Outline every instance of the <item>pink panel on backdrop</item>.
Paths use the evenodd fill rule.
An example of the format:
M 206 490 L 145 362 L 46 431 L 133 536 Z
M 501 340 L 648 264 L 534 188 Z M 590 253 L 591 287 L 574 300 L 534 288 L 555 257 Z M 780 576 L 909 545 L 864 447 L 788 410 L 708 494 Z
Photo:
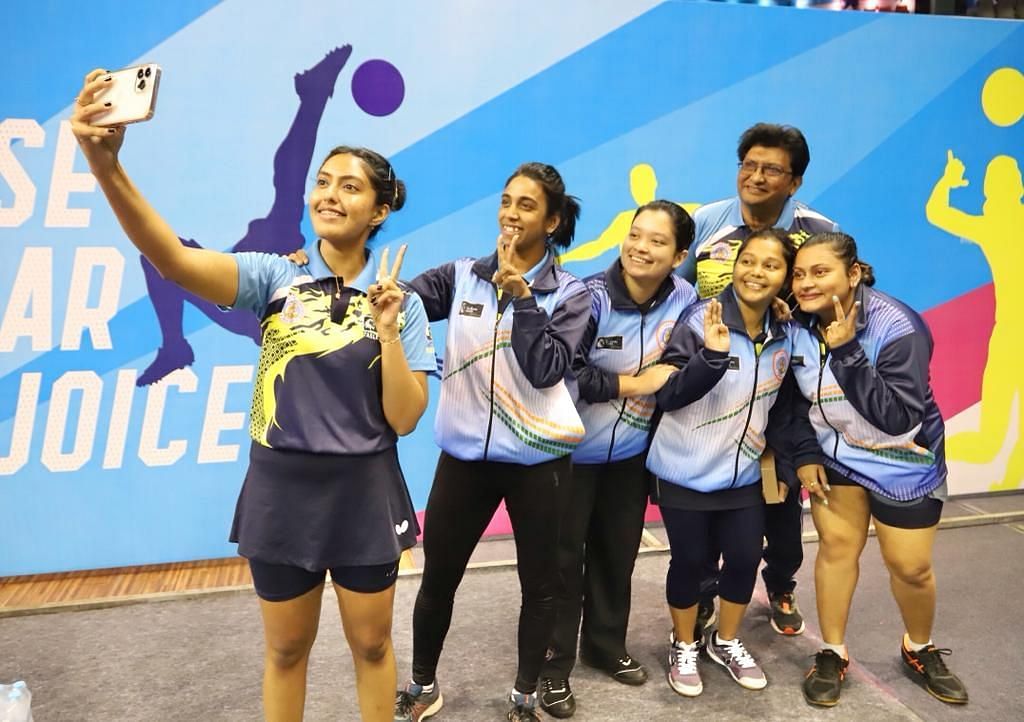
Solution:
M 512 530 L 507 511 L 503 502 L 501 502 L 492 519 L 484 532 L 484 536 L 503 534 L 511 534 Z M 417 516 L 421 529 L 424 529 L 424 519 L 425 511 L 418 511 Z M 422 540 L 422 533 L 419 538 Z
M 922 314 L 932 332 L 935 344 L 931 366 L 931 382 L 936 400 L 944 419 L 948 419 L 980 401 L 983 372 L 986 364 L 989 340 L 994 326 L 995 300 L 993 285 L 988 283 L 931 309 Z

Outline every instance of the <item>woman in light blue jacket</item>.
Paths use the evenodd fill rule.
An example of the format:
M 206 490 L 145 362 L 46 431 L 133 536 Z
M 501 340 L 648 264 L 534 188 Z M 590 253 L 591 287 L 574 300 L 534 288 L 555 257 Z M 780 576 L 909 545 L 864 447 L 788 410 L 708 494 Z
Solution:
M 643 527 L 649 487 L 645 461 L 655 403 L 653 396 L 675 368 L 658 362 L 680 313 L 697 299 L 693 286 L 673 272 L 685 258 L 693 238 L 694 223 L 686 211 L 673 201 L 655 200 L 638 209 L 617 258 L 608 269 L 585 279 L 591 296 L 591 318 L 573 366 L 579 393 L 578 410 L 587 433 L 573 454 L 571 491 L 559 543 L 559 564 L 566 588 L 558 600 L 555 630 L 541 675 L 540 703 L 550 715 L 561 718 L 572 716 L 577 704 L 568 680 L 576 660 L 577 645 L 584 663 L 603 670 L 619 683 L 638 685 L 647 681 L 646 669 L 626 651 L 626 635 L 630 610 L 631 578 Z
M 711 546 L 720 546 L 723 561 L 720 583 L 720 619 L 717 629 L 709 629 L 704 642 L 711 660 L 725 667 L 736 682 L 747 689 L 762 689 L 767 683 L 766 676 L 738 637 L 740 623 L 752 594 L 762 548 L 764 509 L 759 460 L 766 446 L 765 434 L 770 412 L 788 375 L 792 346 L 790 324 L 773 319 L 772 302 L 787 284 L 795 251 L 789 236 L 777 228 L 754 233 L 739 246 L 731 284 L 720 295 L 687 308 L 675 328 L 662 360 L 679 368 L 655 396 L 663 413 L 653 438 L 646 467 L 654 474 L 655 490 L 672 551 L 667 580 L 667 597 L 673 622 L 668 675 L 670 687 L 683 696 L 698 696 L 704 688 L 696 665 L 701 640 L 694 638 L 699 585 Z
M 937 596 L 932 565 L 932 547 L 945 496 L 944 424 L 928 382 L 933 340 L 922 318 L 904 303 L 875 289 L 872 268 L 859 260 L 855 240 L 842 232 L 812 235 L 799 250 L 794 268 L 793 291 L 800 308 L 794 351 L 793 373 L 800 392 L 794 395 L 794 416 L 811 422 L 821 464 L 797 464 L 799 481 L 812 495 L 812 515 L 820 537 L 815 567 L 816 598 L 823 644 L 802 686 L 807 702 L 825 707 L 838 703 L 848 661 L 845 634 L 850 605 L 859 574 L 859 558 L 873 517 L 879 544 L 905 628 L 900 654 L 907 670 L 937 699 L 958 705 L 968 701 L 966 687 L 942 660 L 949 650 L 937 649 L 930 640 Z

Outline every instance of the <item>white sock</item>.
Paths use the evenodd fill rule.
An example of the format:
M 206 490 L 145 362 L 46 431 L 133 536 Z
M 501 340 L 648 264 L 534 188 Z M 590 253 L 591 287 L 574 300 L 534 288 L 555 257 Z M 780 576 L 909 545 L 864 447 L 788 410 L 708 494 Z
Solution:
M 934 644 L 930 638 L 927 642 L 922 643 L 914 642 L 905 632 L 903 640 L 905 648 L 909 651 L 918 652 Z
M 822 650 L 831 650 L 845 660 L 848 660 L 848 651 L 845 644 L 835 645 L 822 642 Z
M 715 636 L 715 644 L 725 644 L 734 641 L 734 639 L 728 639 L 730 640 L 723 639 L 720 635 L 716 629 Z
M 510 695 L 519 695 L 523 697 L 530 697 L 533 693 L 527 693 L 519 691 L 517 688 L 513 687 Z
M 434 688 L 434 684 L 433 682 L 427 685 L 421 685 L 422 690 L 424 693 L 428 693 L 428 694 L 432 692 Z

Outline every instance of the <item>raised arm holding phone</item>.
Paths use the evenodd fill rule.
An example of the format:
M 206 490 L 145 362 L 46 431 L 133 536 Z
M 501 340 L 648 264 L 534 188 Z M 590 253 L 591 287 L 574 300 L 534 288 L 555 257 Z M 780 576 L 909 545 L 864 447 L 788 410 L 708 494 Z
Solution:
M 263 706 L 266 720 L 299 720 L 303 714 L 308 657 L 317 632 L 326 571 L 330 571 L 346 638 L 353 657 L 362 720 L 391 720 L 396 677 L 390 632 L 398 560 L 403 550 L 414 545 L 419 528 L 396 454 L 397 437 L 413 429 L 427 405 L 426 373 L 436 368 L 422 300 L 398 282 L 404 247 L 390 268 L 386 249 L 379 265 L 367 245 L 390 214 L 404 205 L 405 187 L 386 158 L 366 148 L 338 146 L 322 162 L 309 198 L 310 221 L 319 240 L 302 266 L 268 252 L 222 253 L 185 245 L 133 183 L 117 158 L 125 136 L 124 125 L 103 126 L 103 118 L 118 111 L 106 90 L 114 80 L 112 74 L 98 69 L 88 73 L 76 99 L 71 125 L 84 156 L 128 238 L 165 278 L 211 303 L 253 311 L 261 320 L 262 350 L 253 393 L 250 461 L 236 509 L 230 537 L 250 564 L 265 628 Z

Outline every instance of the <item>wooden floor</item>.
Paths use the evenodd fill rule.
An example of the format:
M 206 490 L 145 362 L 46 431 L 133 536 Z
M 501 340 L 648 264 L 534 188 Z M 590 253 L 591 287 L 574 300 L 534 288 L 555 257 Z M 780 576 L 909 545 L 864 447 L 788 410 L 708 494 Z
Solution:
M 0 577 L 0 616 L 82 607 L 103 606 L 139 600 L 153 600 L 165 596 L 176 597 L 184 594 L 236 590 L 251 588 L 252 582 L 247 560 L 234 557 L 179 563 L 123 567 L 75 572 L 7 577 Z M 407 570 L 416 566 L 408 549 L 401 558 L 400 569 Z
M 138 597 L 149 598 L 165 594 L 180 594 L 192 591 L 203 592 L 218 589 L 244 588 L 252 583 L 247 561 L 239 557 L 179 563 L 125 567 L 77 572 L 9 577 L 0 577 L 0 613 L 51 608 L 64 608 L 71 605 L 124 601 Z

